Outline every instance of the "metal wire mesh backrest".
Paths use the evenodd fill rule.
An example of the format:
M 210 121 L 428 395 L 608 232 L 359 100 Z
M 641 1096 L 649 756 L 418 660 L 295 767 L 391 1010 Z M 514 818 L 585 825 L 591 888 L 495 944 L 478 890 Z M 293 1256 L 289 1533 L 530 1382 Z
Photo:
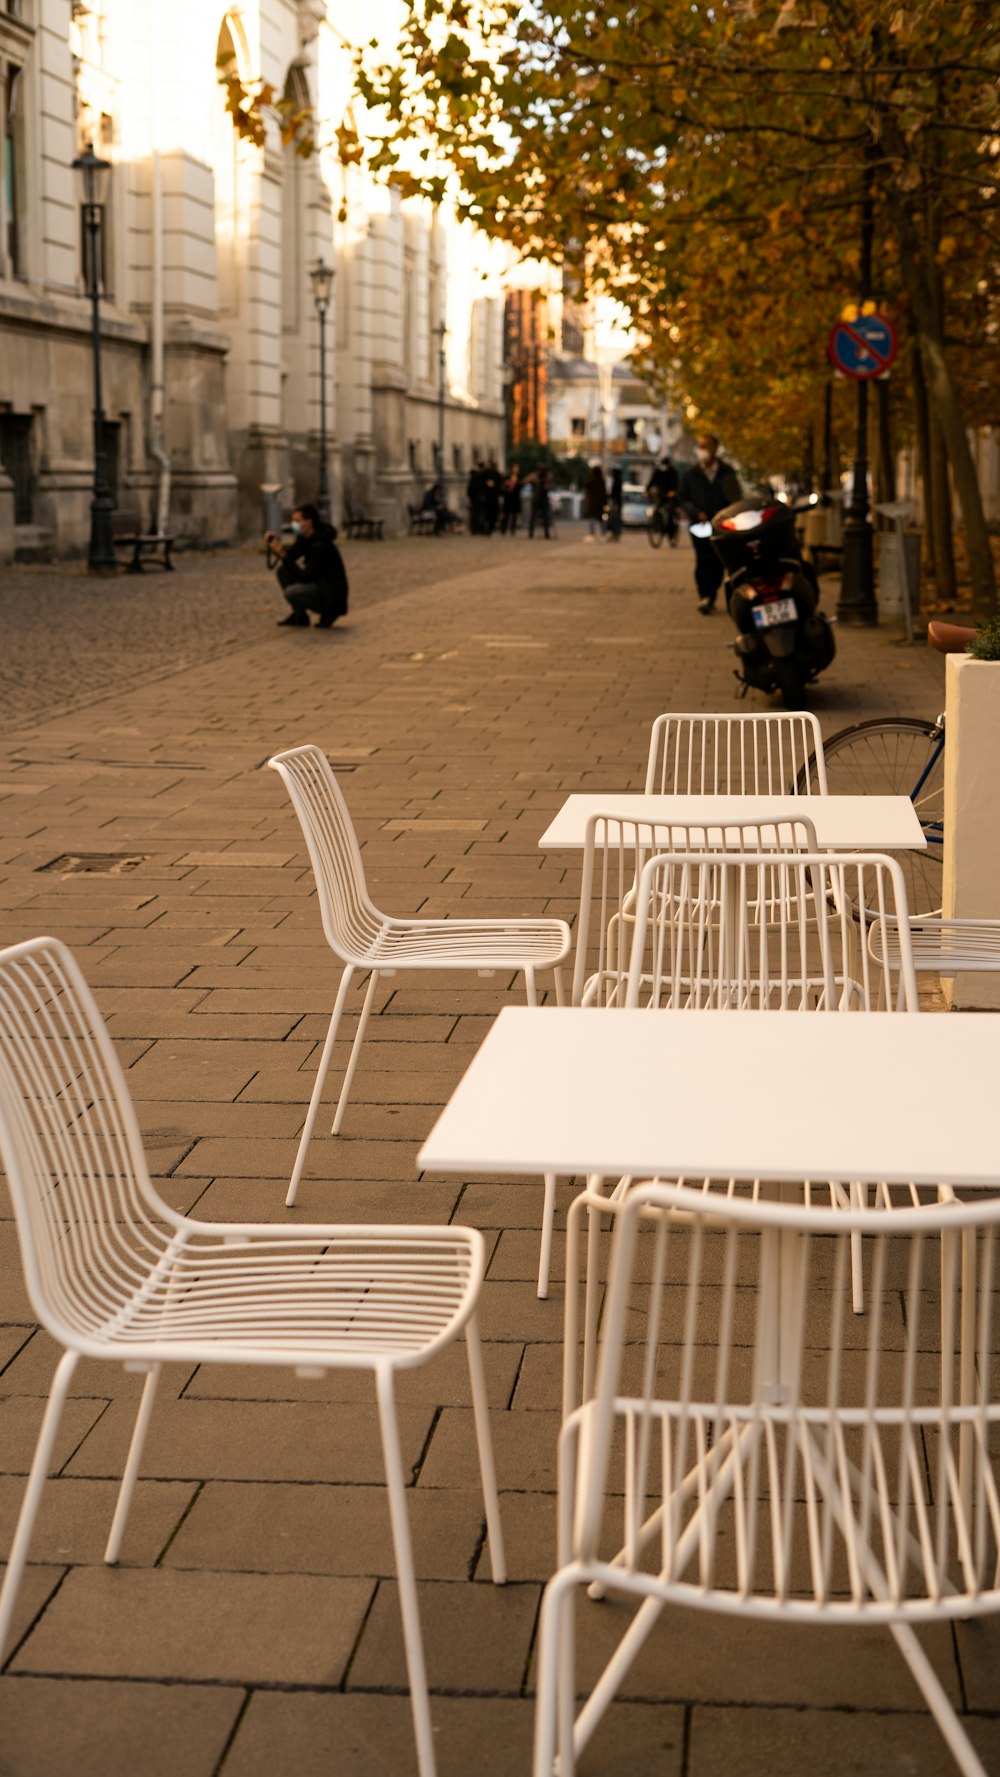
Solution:
M 652 854 L 678 851 L 752 853 L 783 851 L 817 851 L 815 825 L 806 817 L 770 822 L 738 822 L 719 824 L 638 821 L 599 813 L 588 820 L 585 841 L 580 910 L 577 922 L 573 1004 L 623 1005 L 627 988 L 638 883 L 645 864 Z
M 665 1583 L 735 1592 L 749 1610 L 756 1598 L 801 1613 L 964 1614 L 966 1600 L 997 1609 L 1000 1501 L 994 1470 L 998 1420 L 995 1335 L 999 1201 L 849 1212 L 726 1197 L 676 1186 L 639 1185 L 618 1205 L 595 1396 L 576 1416 L 578 1451 L 573 1552 L 587 1561 L 619 1543 L 621 1567 L 660 1574 Z M 863 1231 L 871 1268 L 870 1303 L 864 1318 L 851 1312 L 851 1236 Z
M 810 712 L 726 716 L 666 713 L 657 718 L 652 726 L 644 790 L 651 794 L 794 794 L 827 793 L 822 736 L 817 718 Z
M 267 764 L 279 773 L 287 788 L 305 838 L 315 878 L 325 936 L 332 949 L 346 962 L 363 962 L 384 922 L 368 895 L 360 849 L 347 806 L 325 754 L 317 746 L 307 745 L 272 757 Z
M 648 859 L 640 878 L 626 997 L 627 1006 L 775 1009 L 872 1010 L 894 998 L 885 988 L 883 970 L 868 949 L 855 909 L 864 906 L 867 930 L 892 935 L 899 948 L 900 1006 L 916 1012 L 918 1005 L 903 878 L 897 862 L 881 855 L 820 853 L 733 855 L 676 852 Z
M 72 955 L 58 940 L 42 938 L 0 952 L 0 1147 L 12 1191 L 29 1294 L 37 1314 L 59 1338 L 104 1326 L 120 1304 L 144 1283 L 179 1220 L 152 1191 L 136 1121 L 122 1072 L 94 1000 Z

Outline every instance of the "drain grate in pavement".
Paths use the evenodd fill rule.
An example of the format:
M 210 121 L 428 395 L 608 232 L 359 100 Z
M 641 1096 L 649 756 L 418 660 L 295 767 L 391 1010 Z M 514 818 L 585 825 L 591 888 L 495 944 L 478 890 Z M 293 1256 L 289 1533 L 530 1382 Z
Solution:
M 131 872 L 148 859 L 149 854 L 125 853 L 121 854 L 82 853 L 78 854 L 62 854 L 39 868 L 35 873 L 58 873 L 65 876 L 74 875 L 87 875 L 120 876 Z

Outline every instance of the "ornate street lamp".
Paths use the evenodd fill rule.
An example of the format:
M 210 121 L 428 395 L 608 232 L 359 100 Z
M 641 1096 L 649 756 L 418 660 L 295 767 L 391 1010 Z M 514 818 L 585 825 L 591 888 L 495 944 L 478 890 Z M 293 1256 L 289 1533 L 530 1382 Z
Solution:
M 92 143 L 71 163 L 78 176 L 82 218 L 88 244 L 89 292 L 92 310 L 93 401 L 93 439 L 94 467 L 88 571 L 106 573 L 116 567 L 112 529 L 112 501 L 108 480 L 104 430 L 101 373 L 99 247 L 112 164 L 95 155 Z
M 445 340 L 448 330 L 445 322 L 441 321 L 434 330 L 439 340 L 438 367 L 439 371 L 438 386 L 438 475 L 443 485 L 445 470 L 444 454 L 445 420 L 446 355 L 445 348 Z
M 319 320 L 320 376 L 320 467 L 318 504 L 321 515 L 327 523 L 331 519 L 327 451 L 327 416 L 326 397 L 327 385 L 325 331 L 335 269 L 326 264 L 322 255 L 310 269 L 314 303 Z

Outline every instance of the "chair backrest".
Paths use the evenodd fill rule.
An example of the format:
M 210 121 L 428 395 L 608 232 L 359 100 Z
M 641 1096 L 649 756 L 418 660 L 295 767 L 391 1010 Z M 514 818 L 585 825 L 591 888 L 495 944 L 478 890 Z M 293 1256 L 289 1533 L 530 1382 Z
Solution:
M 811 712 L 726 715 L 667 713 L 657 717 L 652 726 L 644 790 L 650 794 L 793 794 L 827 793 L 827 785 L 822 736 L 818 720 Z
M 331 948 L 346 962 L 363 963 L 385 922 L 369 898 L 359 844 L 347 806 L 325 753 L 316 745 L 306 745 L 274 756 L 267 762 L 284 781 L 304 835 L 314 874 L 325 936 Z
M 73 1343 L 105 1325 L 116 1309 L 144 1283 L 182 1220 L 160 1200 L 150 1185 L 142 1143 L 123 1073 L 87 984 L 71 953 L 57 940 L 43 937 L 0 952 L 0 1150 L 12 1193 L 29 1296 L 40 1320 L 64 1343 Z
M 616 1220 L 594 1395 L 572 1416 L 566 1436 L 576 1457 L 574 1515 L 563 1510 L 561 1559 L 598 1560 L 617 1545 L 619 1571 L 644 1574 L 651 1590 L 722 1591 L 731 1610 L 770 1609 L 834 1620 L 862 1613 L 964 1614 L 962 1603 L 997 1610 L 1000 1498 L 992 1464 L 999 1416 L 995 1346 L 1000 1199 L 915 1205 L 903 1186 L 903 1207 L 846 1210 L 729 1196 L 723 1180 L 718 1191 L 639 1183 L 615 1206 L 586 1194 L 571 1209 L 574 1227 L 591 1203 Z M 851 1312 L 851 1240 L 863 1233 L 871 1280 L 869 1311 L 861 1318 Z M 963 1262 L 977 1301 L 963 1332 Z
M 692 823 L 638 821 L 600 813 L 587 820 L 573 985 L 573 1004 L 624 1005 L 630 965 L 636 898 L 641 873 L 651 853 L 719 850 L 738 853 L 817 850 L 815 826 L 807 817 L 770 822 Z
M 654 1007 L 777 1010 L 870 1010 L 894 1004 L 891 987 L 865 939 L 875 929 L 883 935 L 876 952 L 887 955 L 885 936 L 891 929 L 899 975 L 898 1006 L 916 1012 L 918 999 L 902 873 L 897 861 L 877 854 L 785 853 L 731 854 L 676 851 L 648 859 L 640 876 L 625 1005 Z

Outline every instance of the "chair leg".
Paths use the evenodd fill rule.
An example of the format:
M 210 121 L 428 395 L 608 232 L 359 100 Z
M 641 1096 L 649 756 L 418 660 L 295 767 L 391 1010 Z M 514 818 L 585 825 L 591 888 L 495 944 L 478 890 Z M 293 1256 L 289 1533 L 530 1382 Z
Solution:
M 370 978 L 336 1108 L 331 1134 L 336 1135 L 340 1133 L 351 1087 L 356 1070 L 365 1033 L 379 977 L 379 971 L 373 968 Z
M 891 1632 L 958 1766 L 964 1777 L 986 1777 L 986 1772 L 958 1719 L 955 1711 L 912 1628 L 906 1624 L 891 1624 Z
M 864 1313 L 863 1238 L 859 1230 L 853 1230 L 850 1237 L 852 1285 L 852 1306 L 855 1313 Z M 851 1184 L 851 1209 L 866 1209 L 868 1205 L 868 1188 L 866 1184 L 855 1182 Z
M 529 1007 L 537 1007 L 537 995 L 534 969 L 530 966 L 525 968 L 525 980 L 526 1000 Z
M 78 1359 L 76 1352 L 65 1351 L 56 1369 L 37 1441 L 0 1595 L 0 1664 L 3 1658 L 36 1517 L 66 1396 Z
M 558 965 L 553 969 L 556 1003 L 560 1007 L 566 1005 L 565 991 L 563 973 L 561 965 Z
M 435 1777 L 435 1764 L 425 1665 L 419 1618 L 412 1550 L 405 1495 L 405 1484 L 396 1417 L 392 1372 L 381 1368 L 376 1374 L 376 1387 L 395 1559 L 400 1596 L 400 1605 L 420 1777 Z
M 539 1626 L 533 1777 L 573 1777 L 575 1765 L 573 1737 L 575 1699 L 573 1630 L 577 1580 L 573 1569 L 563 1569 L 554 1575 L 545 1588 Z
M 349 964 L 343 971 L 306 1117 L 286 1198 L 286 1207 L 294 1205 L 316 1119 L 332 1057 L 336 1037 L 353 971 Z
M 466 1324 L 466 1340 L 472 1401 L 481 1474 L 493 1581 L 497 1586 L 506 1582 L 506 1564 L 488 1409 L 488 1400 L 477 1319 L 473 1314 Z
M 161 1366 L 157 1363 L 147 1372 L 104 1557 L 105 1564 L 114 1565 L 118 1561 L 121 1544 L 139 1470 L 143 1449 L 154 1404 Z

